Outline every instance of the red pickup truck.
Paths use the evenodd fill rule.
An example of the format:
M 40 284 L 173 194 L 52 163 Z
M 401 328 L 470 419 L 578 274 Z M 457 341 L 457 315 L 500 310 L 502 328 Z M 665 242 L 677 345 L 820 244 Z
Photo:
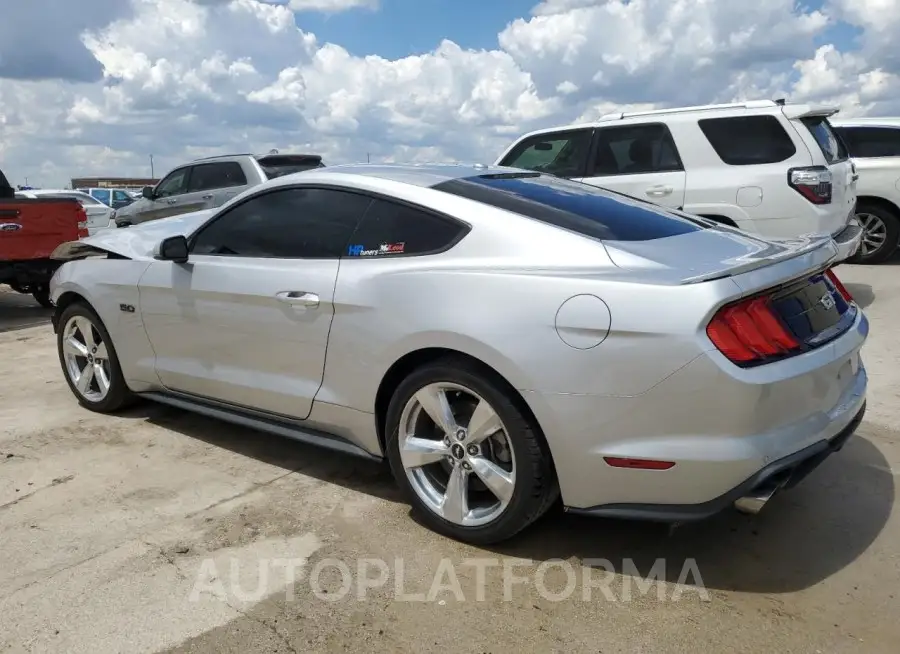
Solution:
M 88 236 L 86 212 L 78 200 L 67 198 L 52 198 L 32 199 L 16 198 L 14 190 L 0 170 L 0 284 L 7 284 L 15 291 L 32 295 L 44 307 L 52 306 L 49 296 L 49 280 L 62 262 L 50 260 L 50 255 L 56 247 L 65 242 Z

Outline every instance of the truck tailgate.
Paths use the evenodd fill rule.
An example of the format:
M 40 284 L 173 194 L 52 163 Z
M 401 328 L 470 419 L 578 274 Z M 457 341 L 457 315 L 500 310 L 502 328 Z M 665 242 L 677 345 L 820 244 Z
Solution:
M 65 198 L 48 198 L 46 199 L 18 199 L 0 200 L 0 261 L 23 261 L 48 259 L 53 250 L 62 242 L 75 240 L 87 235 L 86 222 L 86 215 L 82 206 L 77 200 Z

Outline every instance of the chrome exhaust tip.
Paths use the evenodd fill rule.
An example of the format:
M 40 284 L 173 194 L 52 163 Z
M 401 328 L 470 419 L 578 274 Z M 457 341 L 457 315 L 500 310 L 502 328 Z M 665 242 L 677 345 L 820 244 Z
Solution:
M 739 512 L 752 515 L 758 514 L 775 493 L 779 490 L 780 485 L 767 485 L 756 489 L 748 495 L 741 497 L 734 502 L 734 506 Z

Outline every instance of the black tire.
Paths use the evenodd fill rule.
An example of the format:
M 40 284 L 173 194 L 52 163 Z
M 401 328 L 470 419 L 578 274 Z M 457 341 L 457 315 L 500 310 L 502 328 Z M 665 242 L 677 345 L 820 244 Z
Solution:
M 858 204 L 856 211 L 857 215 L 862 214 L 869 214 L 880 219 L 885 226 L 886 238 L 882 246 L 870 253 L 862 255 L 862 245 L 859 251 L 848 260 L 849 263 L 858 264 L 880 264 L 891 258 L 896 251 L 900 240 L 900 217 L 893 211 L 881 205 L 863 201 Z
M 50 309 L 54 308 L 54 305 L 50 298 L 50 294 L 49 287 L 42 286 L 40 287 L 36 287 L 31 293 L 33 298 L 44 308 Z
M 126 385 L 119 361 L 111 338 L 102 321 L 93 309 L 85 303 L 76 302 L 66 307 L 60 316 L 57 334 L 57 342 L 58 356 L 64 377 L 72 392 L 80 404 L 89 410 L 100 413 L 114 413 L 132 404 L 136 398 Z M 99 334 L 107 349 L 109 368 L 109 390 L 105 397 L 98 401 L 92 401 L 81 394 L 75 385 L 67 369 L 64 354 L 63 343 L 65 336 L 65 327 L 73 317 L 79 316 L 87 318 Z
M 386 450 L 392 473 L 419 517 L 431 529 L 450 538 L 475 545 L 488 545 L 509 539 L 542 517 L 559 497 L 559 487 L 550 451 L 539 427 L 521 408 L 522 402 L 496 374 L 473 361 L 451 356 L 425 365 L 417 369 L 401 382 L 391 398 L 386 419 Z M 411 486 L 401 459 L 399 437 L 399 423 L 404 407 L 413 395 L 424 386 L 438 382 L 449 382 L 466 387 L 477 393 L 493 407 L 507 429 L 506 437 L 512 442 L 516 474 L 516 485 L 506 509 L 493 521 L 482 526 L 468 527 L 449 522 L 429 509 L 421 500 Z

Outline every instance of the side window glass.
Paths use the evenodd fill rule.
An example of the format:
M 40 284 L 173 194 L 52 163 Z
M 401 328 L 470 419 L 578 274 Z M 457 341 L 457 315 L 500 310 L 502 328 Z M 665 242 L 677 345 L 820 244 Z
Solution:
M 578 131 L 561 132 L 541 135 L 527 139 L 518 144 L 502 161 L 501 165 L 549 173 L 562 177 L 583 177 L 591 142 L 592 130 L 576 130 Z
M 189 168 L 182 168 L 171 173 L 160 183 L 156 190 L 156 197 L 168 197 L 185 193 L 186 189 L 188 173 Z
M 367 258 L 402 255 L 421 255 L 440 251 L 452 245 L 466 228 L 458 223 L 412 207 L 384 200 L 376 199 L 366 213 L 346 250 L 346 255 L 350 257 L 363 257 Z
M 126 202 L 131 199 L 128 194 L 123 191 L 118 190 L 113 192 L 113 201 L 118 202 Z
M 783 162 L 797 153 L 795 145 L 776 117 L 767 115 L 760 115 L 698 120 L 699 127 L 720 159 L 727 165 L 756 165 Z
M 631 126 L 602 128 L 598 130 L 598 139 L 592 176 L 600 176 L 679 171 L 683 170 L 680 158 L 673 138 L 668 128 L 663 123 Z
M 338 258 L 345 252 L 350 237 L 372 199 L 362 195 L 338 190 L 291 188 L 258 195 L 228 210 L 200 231 L 193 240 L 191 250 L 194 254 L 264 258 Z
M 93 197 L 105 204 L 109 204 L 111 200 L 110 199 L 110 191 L 106 190 L 97 189 L 92 192 Z
M 835 129 L 847 145 L 852 157 L 866 158 L 889 157 L 900 157 L 900 128 L 876 127 L 841 127 Z
M 247 180 L 242 168 L 237 162 L 219 162 L 215 163 L 194 165 L 189 184 L 188 192 L 218 189 L 246 185 Z

